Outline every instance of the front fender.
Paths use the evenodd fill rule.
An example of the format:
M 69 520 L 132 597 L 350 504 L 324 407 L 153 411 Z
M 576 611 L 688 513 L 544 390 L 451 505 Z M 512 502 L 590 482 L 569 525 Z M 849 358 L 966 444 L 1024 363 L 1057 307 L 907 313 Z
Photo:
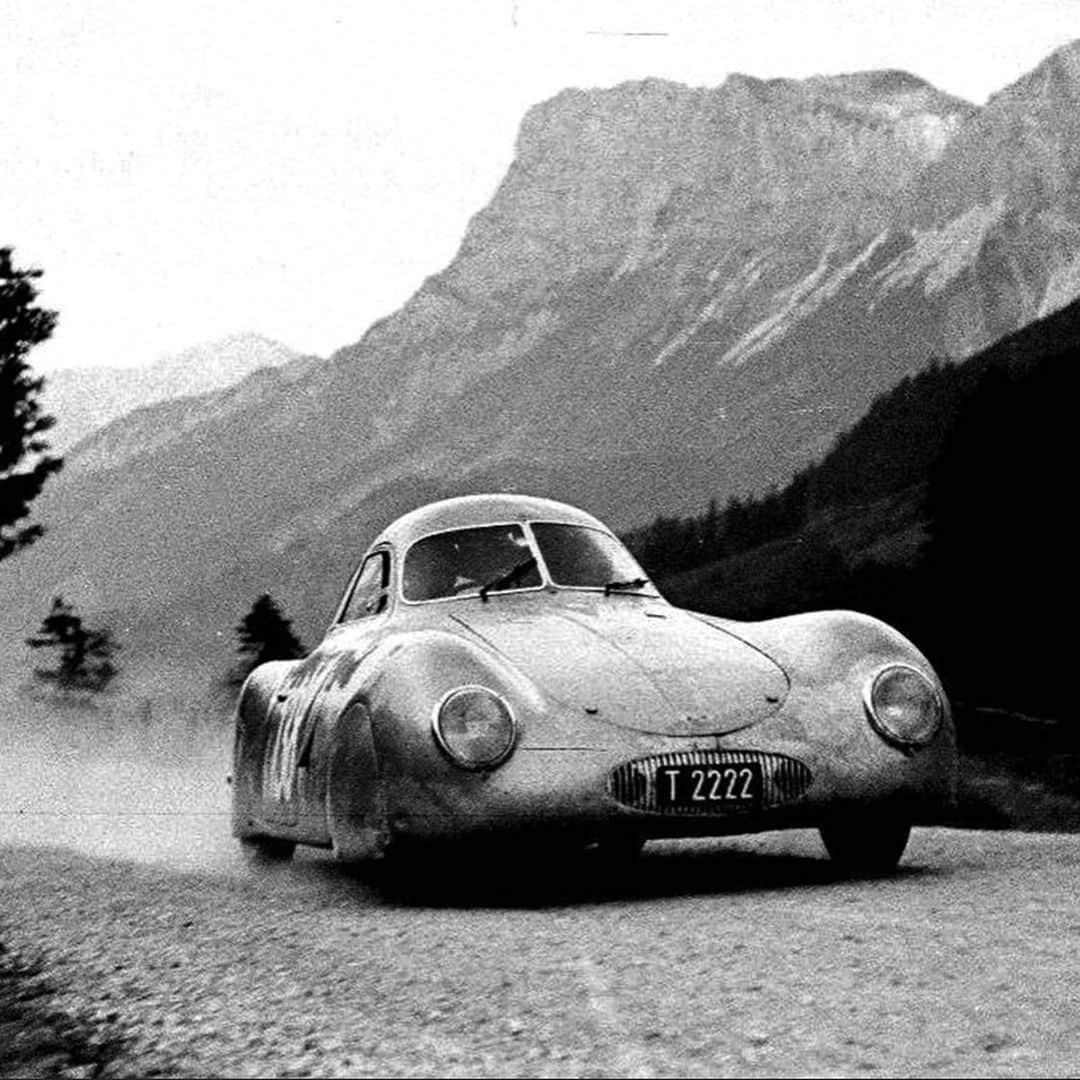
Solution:
M 521 737 L 545 708 L 543 693 L 518 669 L 488 647 L 443 631 L 431 630 L 404 635 L 385 655 L 377 677 L 365 691 L 371 712 L 376 751 L 388 775 L 428 768 L 450 767 L 435 741 L 432 725 L 436 708 L 446 694 L 463 685 L 485 685 L 511 702 Z
M 831 682 L 838 678 L 863 678 L 888 662 L 902 662 L 912 664 L 928 676 L 945 699 L 944 690 L 931 664 L 912 642 L 894 628 L 876 618 L 853 611 L 836 610 L 806 613 L 753 623 L 741 623 L 710 616 L 698 616 L 709 623 L 734 635 L 763 651 L 783 667 L 793 682 Z
M 880 792 L 914 793 L 930 807 L 935 803 L 947 807 L 955 802 L 957 775 L 956 737 L 948 699 L 938 676 L 924 655 L 897 630 L 875 618 L 849 611 L 822 611 L 750 624 L 726 623 L 723 627 L 761 648 L 785 668 L 791 680 L 791 694 L 774 720 L 763 723 L 757 732 L 800 746 L 830 748 L 809 764 L 835 799 L 858 798 L 861 777 L 874 776 Z M 890 663 L 909 664 L 925 674 L 938 691 L 945 709 L 941 726 L 931 743 L 918 749 L 899 748 L 886 742 L 871 724 L 863 694 L 877 672 Z
M 383 640 L 377 648 L 354 660 L 346 652 L 338 663 L 339 677 L 329 679 L 321 706 L 326 720 L 326 823 L 331 845 L 338 859 L 351 860 L 382 855 L 391 840 L 394 811 L 410 800 L 403 790 L 417 791 L 411 784 L 463 777 L 438 747 L 432 725 L 436 708 L 446 694 L 464 684 L 486 685 L 511 702 L 520 731 L 528 728 L 544 704 L 539 691 L 523 674 L 484 645 L 441 630 L 406 631 Z

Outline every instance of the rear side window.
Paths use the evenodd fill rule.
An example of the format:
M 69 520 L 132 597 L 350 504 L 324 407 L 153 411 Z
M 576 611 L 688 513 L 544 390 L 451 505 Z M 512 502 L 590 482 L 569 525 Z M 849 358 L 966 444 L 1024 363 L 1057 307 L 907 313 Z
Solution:
M 385 609 L 388 601 L 389 567 L 389 557 L 387 552 L 381 551 L 372 554 L 366 559 L 356 580 L 350 597 L 340 621 L 351 621 L 377 615 Z

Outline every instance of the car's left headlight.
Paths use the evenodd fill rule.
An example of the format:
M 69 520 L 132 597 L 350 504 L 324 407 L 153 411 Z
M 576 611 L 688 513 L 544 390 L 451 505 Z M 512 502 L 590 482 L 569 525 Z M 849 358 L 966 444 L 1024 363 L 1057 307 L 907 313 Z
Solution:
M 495 692 L 480 686 L 465 686 L 452 691 L 444 697 L 435 713 L 433 727 L 438 743 L 457 765 L 470 769 L 492 768 L 507 758 L 513 748 L 517 734 L 514 716 L 507 702 Z
M 916 668 L 902 664 L 893 664 L 879 671 L 867 684 L 864 695 L 867 710 L 876 729 L 888 741 L 901 746 L 914 747 L 929 744 L 939 729 L 945 709 L 939 691 L 929 678 Z

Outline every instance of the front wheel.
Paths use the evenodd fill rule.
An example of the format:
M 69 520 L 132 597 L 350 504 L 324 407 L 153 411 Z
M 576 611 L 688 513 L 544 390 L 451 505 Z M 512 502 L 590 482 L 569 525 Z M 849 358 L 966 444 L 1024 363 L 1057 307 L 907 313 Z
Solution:
M 621 833 L 603 837 L 597 841 L 596 848 L 600 859 L 607 865 L 618 866 L 632 863 L 639 857 L 643 850 L 646 842 L 643 837 L 630 833 Z
M 870 814 L 858 818 L 837 819 L 821 825 L 819 830 L 825 847 L 834 863 L 844 873 L 859 876 L 878 876 L 894 871 L 904 851 L 910 835 L 911 825 L 908 820 L 876 817 Z
M 241 847 L 245 857 L 251 863 L 257 865 L 270 865 L 285 862 L 292 858 L 296 845 L 295 841 L 263 836 L 247 836 L 240 839 Z

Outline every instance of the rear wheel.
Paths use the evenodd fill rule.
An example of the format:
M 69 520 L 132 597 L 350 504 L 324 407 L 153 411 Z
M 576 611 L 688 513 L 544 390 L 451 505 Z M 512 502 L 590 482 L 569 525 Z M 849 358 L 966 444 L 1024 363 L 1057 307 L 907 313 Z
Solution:
M 874 876 L 887 874 L 895 870 L 907 844 L 911 829 L 910 821 L 899 818 L 887 818 L 868 814 L 857 818 L 837 819 L 821 825 L 820 832 L 824 844 L 832 860 L 843 873 L 861 876 Z
M 247 836 L 240 839 L 241 847 L 246 859 L 253 864 L 262 865 L 278 864 L 290 860 L 294 853 L 296 845 L 294 841 L 264 836 Z

